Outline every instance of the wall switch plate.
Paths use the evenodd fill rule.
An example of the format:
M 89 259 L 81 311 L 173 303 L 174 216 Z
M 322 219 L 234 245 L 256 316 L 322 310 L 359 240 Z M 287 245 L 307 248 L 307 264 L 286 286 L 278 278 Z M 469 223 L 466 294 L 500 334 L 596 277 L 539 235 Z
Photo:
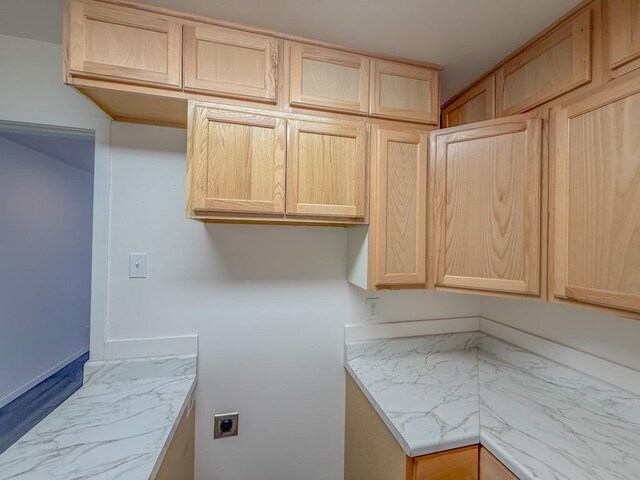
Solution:
M 214 439 L 230 437 L 238 435 L 238 424 L 239 412 L 234 412 L 232 413 L 220 414 L 214 415 Z
M 378 319 L 379 302 L 379 298 L 367 298 L 365 304 L 365 321 L 374 321 Z
M 144 253 L 129 253 L 129 278 L 147 278 L 147 255 Z

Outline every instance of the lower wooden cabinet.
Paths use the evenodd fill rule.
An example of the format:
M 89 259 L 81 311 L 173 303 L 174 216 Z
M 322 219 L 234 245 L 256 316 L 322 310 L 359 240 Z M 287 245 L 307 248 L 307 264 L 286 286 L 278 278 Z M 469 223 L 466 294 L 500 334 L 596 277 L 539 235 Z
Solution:
M 480 450 L 479 478 L 482 480 L 518 480 L 518 478 L 498 460 L 485 448 L 481 447 Z
M 556 149 L 552 156 L 552 203 L 553 295 L 556 299 L 573 301 L 610 309 L 621 315 L 640 318 L 640 134 L 640 77 L 619 81 L 581 100 L 572 103 L 559 110 L 553 119 Z
M 432 132 L 430 156 L 432 200 L 431 220 L 432 244 L 429 251 L 432 255 L 432 278 L 436 288 L 537 296 L 541 294 L 541 259 L 542 239 L 541 226 L 544 215 L 542 208 L 542 119 L 536 114 L 526 114 Z

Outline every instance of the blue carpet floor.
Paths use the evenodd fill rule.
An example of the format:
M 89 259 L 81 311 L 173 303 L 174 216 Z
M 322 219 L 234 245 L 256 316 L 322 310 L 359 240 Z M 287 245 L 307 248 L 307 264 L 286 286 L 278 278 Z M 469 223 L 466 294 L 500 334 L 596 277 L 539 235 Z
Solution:
M 83 376 L 83 367 L 88 358 L 88 352 L 43 381 L 0 409 L 0 453 L 2 453 L 56 408 L 82 386 Z

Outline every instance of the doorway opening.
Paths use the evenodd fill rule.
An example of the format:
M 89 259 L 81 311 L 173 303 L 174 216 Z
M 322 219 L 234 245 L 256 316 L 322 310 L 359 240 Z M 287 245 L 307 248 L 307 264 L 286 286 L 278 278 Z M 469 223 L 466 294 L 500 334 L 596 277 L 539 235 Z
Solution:
M 0 122 L 0 433 L 0 454 L 65 400 L 82 385 L 83 366 L 88 358 L 91 300 L 91 278 L 95 136 L 93 131 L 20 123 Z

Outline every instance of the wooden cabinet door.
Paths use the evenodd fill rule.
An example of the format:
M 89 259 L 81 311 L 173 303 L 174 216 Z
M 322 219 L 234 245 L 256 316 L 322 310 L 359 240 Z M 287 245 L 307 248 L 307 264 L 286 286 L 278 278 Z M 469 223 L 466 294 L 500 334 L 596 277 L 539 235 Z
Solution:
M 450 127 L 487 120 L 495 118 L 495 75 L 491 75 L 480 83 L 469 89 L 454 101 L 448 104 L 443 108 L 442 115 L 442 128 Z
M 90 3 L 70 2 L 67 6 L 69 15 L 68 26 L 68 53 L 69 71 L 75 75 L 118 80 L 132 83 L 158 85 L 168 88 L 181 88 L 181 24 L 175 20 L 164 16 L 129 8 Z
M 328 120 L 320 122 L 293 120 L 288 121 L 287 188 L 287 215 L 295 215 L 361 218 L 365 216 L 366 168 L 366 129 L 363 123 Z
M 205 212 L 221 212 L 271 214 L 284 214 L 285 162 L 285 119 L 271 116 L 215 109 L 196 103 L 191 108 L 188 130 L 189 136 L 189 169 L 188 176 L 191 180 L 193 210 Z
M 432 132 L 431 145 L 433 211 L 432 216 L 434 240 L 432 269 L 436 287 L 443 287 L 536 295 L 540 292 L 541 223 L 541 181 L 542 155 L 541 118 L 528 114 Z
M 373 282 L 376 287 L 405 286 L 426 287 L 426 208 L 428 132 L 412 129 L 393 130 L 379 127 L 375 124 L 372 129 L 371 152 L 372 163 L 371 176 L 371 184 L 370 223 L 369 227 L 370 255 L 369 268 L 373 270 Z
M 371 80 L 372 84 L 370 100 L 370 113 L 374 116 L 387 118 L 400 119 L 429 124 L 439 124 L 439 72 L 424 68 L 381 60 L 371 60 Z
M 414 458 L 413 473 L 413 480 L 478 480 L 478 446 L 471 446 L 428 455 L 420 457 Z
M 601 89 L 584 100 L 572 104 L 560 110 L 555 117 L 556 146 L 553 161 L 553 185 L 554 191 L 552 213 L 554 252 L 554 296 L 561 298 L 628 311 L 636 316 L 640 311 L 640 136 L 640 82 L 637 78 Z
M 275 103 L 277 99 L 277 78 L 280 41 L 275 38 L 213 25 L 201 25 L 184 27 L 184 89 L 190 91 L 242 98 Z
M 498 460 L 487 450 L 481 446 L 480 451 L 480 471 L 479 476 L 480 480 L 518 480 L 516 476 L 513 474 Z
M 506 63 L 496 74 L 496 84 L 497 96 L 496 100 L 497 116 L 502 117 L 526 111 L 560 96 L 591 81 L 591 11 L 587 8 Z
M 607 0 L 609 24 L 608 36 L 609 40 L 610 65 L 611 69 L 617 69 L 631 62 L 640 58 L 640 1 L 636 0 Z
M 295 43 L 290 43 L 290 103 L 294 105 L 309 106 L 341 111 L 364 113 L 368 113 L 369 77 L 369 60 L 362 56 L 314 46 Z

